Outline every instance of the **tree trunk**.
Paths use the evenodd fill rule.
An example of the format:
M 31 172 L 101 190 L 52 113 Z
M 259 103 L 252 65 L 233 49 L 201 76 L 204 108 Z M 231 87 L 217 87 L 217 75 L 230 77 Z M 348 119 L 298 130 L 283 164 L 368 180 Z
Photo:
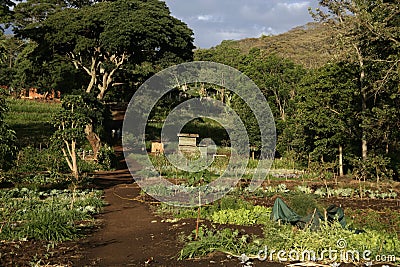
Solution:
M 93 126 L 92 124 L 88 124 L 87 126 L 86 124 L 85 132 L 87 139 L 91 145 L 94 156 L 94 160 L 97 160 L 98 153 L 101 147 L 101 142 L 100 138 L 93 130 Z
M 73 140 L 72 145 L 71 153 L 72 169 L 72 173 L 75 179 L 78 180 L 79 178 L 79 174 L 77 162 L 76 148 L 76 144 Z
M 361 142 L 362 158 L 364 161 L 367 160 L 368 150 L 368 145 L 366 131 L 365 126 L 365 122 L 364 124 L 367 108 L 367 89 L 365 86 L 365 74 L 364 59 L 358 46 L 354 45 L 358 58 L 360 69 L 360 75 L 359 79 L 360 89 L 362 100 L 362 138 Z
M 76 148 L 76 142 L 74 141 L 72 141 L 71 145 L 66 141 L 64 140 L 65 147 L 62 148 L 62 150 L 63 154 L 72 173 L 73 177 L 77 180 L 79 179 L 79 172 L 77 163 Z
M 104 97 L 105 90 L 100 89 L 100 91 L 98 95 L 97 94 L 97 99 L 102 100 Z
M 278 105 L 281 119 L 283 120 L 281 121 L 286 121 L 285 110 L 284 106 L 283 106 L 282 102 L 279 97 L 279 95 L 277 91 L 273 90 L 273 91 L 275 98 L 276 104 Z
M 96 74 L 95 70 L 92 70 L 90 74 L 91 79 L 90 80 L 90 81 L 86 90 L 86 93 L 90 93 L 96 82 Z
M 344 175 L 343 164 L 343 149 L 342 145 L 339 145 L 339 176 L 343 176 Z
M 113 81 L 115 72 L 122 66 L 124 62 L 127 57 L 125 53 L 124 53 L 119 57 L 115 55 L 104 56 L 104 62 L 111 61 L 115 66 L 111 71 L 107 71 L 107 70 L 101 67 L 100 66 L 99 72 L 102 76 L 102 83 L 97 85 L 100 92 L 97 97 L 100 101 L 101 100 L 103 99 L 105 94 L 112 82 Z
M 364 161 L 367 160 L 368 152 L 368 145 L 366 133 L 365 124 L 363 123 L 362 130 L 362 158 Z M 363 112 L 362 119 L 364 122 L 365 119 L 365 113 L 367 109 L 366 98 L 367 98 L 366 95 L 365 90 L 363 90 L 362 95 L 362 114 Z
M 389 140 L 387 132 L 385 134 L 385 141 L 386 143 L 385 148 L 385 152 L 387 156 L 389 153 Z

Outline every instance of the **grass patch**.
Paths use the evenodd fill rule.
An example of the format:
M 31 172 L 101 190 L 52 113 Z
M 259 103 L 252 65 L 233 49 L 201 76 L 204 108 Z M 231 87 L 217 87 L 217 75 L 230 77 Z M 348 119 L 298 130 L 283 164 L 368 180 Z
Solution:
M 343 261 L 359 263 L 365 260 L 362 257 L 364 251 L 368 250 L 371 252 L 370 259 L 374 259 L 378 255 L 398 255 L 398 249 L 400 242 L 397 236 L 389 233 L 370 230 L 357 234 L 350 230 L 342 228 L 339 223 L 334 223 L 330 224 L 324 223 L 319 231 L 311 231 L 310 229 L 300 230 L 289 225 L 283 225 L 270 221 L 264 228 L 264 235 L 261 237 L 252 236 L 227 228 L 218 231 L 215 227 L 208 228 L 203 225 L 199 230 L 198 240 L 194 240 L 192 235 L 188 237 L 188 242 L 181 251 L 179 259 L 191 258 L 200 256 L 204 256 L 215 251 L 219 251 L 238 256 L 245 262 L 250 258 L 258 258 L 259 252 L 267 250 L 262 256 L 268 256 L 268 260 L 273 261 L 278 261 L 277 254 L 268 254 L 272 251 L 285 251 L 287 257 L 290 251 L 296 251 L 300 258 L 296 260 L 305 261 L 310 261 L 315 258 L 322 262 Z M 350 251 L 359 251 L 359 258 L 353 258 L 341 259 L 339 253 L 336 259 L 329 258 L 328 253 L 323 253 L 330 249 L 340 251 L 338 244 L 339 240 L 345 240 L 347 245 L 346 249 Z M 312 252 L 308 254 L 302 254 L 305 251 Z
M 30 146 L 38 147 L 41 145 L 48 147 L 50 138 L 54 131 L 54 129 L 51 123 L 53 115 L 61 109 L 61 103 L 45 102 L 40 102 L 29 100 L 15 99 L 9 98 L 7 100 L 10 110 L 6 115 L 5 120 L 16 133 L 17 134 L 18 142 L 21 147 Z
M 23 188 L 19 189 L 17 188 L 9 190 L 0 190 L 0 202 L 3 203 L 0 212 L 0 240 L 44 240 L 57 242 L 75 239 L 81 235 L 81 229 L 92 226 L 94 222 L 93 215 L 98 213 L 104 204 L 101 198 L 102 191 L 82 191 L 58 190 L 40 191 Z
M 313 213 L 315 209 L 320 210 L 322 210 L 321 206 L 317 204 L 316 198 L 315 196 L 308 194 L 307 194 L 300 192 L 292 191 L 294 192 L 291 192 L 287 195 L 288 205 L 292 210 L 301 216 L 305 216 Z
M 225 196 L 212 204 L 203 206 L 201 210 L 200 218 L 212 220 L 212 216 L 220 211 L 228 210 L 232 213 L 238 210 L 249 210 L 254 208 L 250 202 L 235 197 L 229 196 Z M 198 211 L 197 207 L 179 207 L 171 206 L 163 203 L 157 208 L 156 212 L 160 215 L 165 215 L 180 219 L 189 218 L 196 218 Z
M 346 217 L 349 219 L 351 227 L 358 229 L 368 229 L 396 234 L 400 238 L 400 214 L 398 210 L 392 210 L 387 208 L 379 212 L 369 209 L 346 209 Z
M 295 250 L 300 256 L 303 251 L 314 251 L 317 258 L 323 257 L 317 261 L 328 263 L 333 262 L 324 251 L 333 250 L 340 251 L 339 241 L 343 239 L 346 243 L 346 251 L 359 251 L 359 258 L 348 258 L 342 260 L 357 263 L 366 262 L 362 257 L 364 251 L 369 250 L 372 254 L 368 256 L 372 261 L 378 255 L 398 255 L 400 243 L 398 232 L 400 221 L 400 216 L 397 211 L 386 210 L 381 212 L 370 210 L 364 210 L 348 211 L 347 216 L 352 218 L 348 227 L 344 228 L 337 222 L 322 222 L 318 231 L 312 230 L 310 226 L 303 230 L 288 224 L 280 224 L 269 219 L 271 208 L 256 206 L 237 197 L 227 196 L 209 206 L 201 207 L 201 218 L 210 220 L 213 224 L 209 226 L 201 226 L 196 240 L 194 232 L 185 238 L 186 244 L 179 255 L 179 259 L 199 257 L 218 251 L 237 256 L 245 263 L 250 258 L 257 258 L 259 251 L 267 247 L 269 252 L 282 250 L 287 252 Z M 318 197 L 298 190 L 284 193 L 289 206 L 300 215 L 307 215 L 316 208 L 322 210 L 323 206 L 317 202 Z M 243 231 L 236 231 L 231 225 L 254 225 L 259 224 L 264 230 L 262 236 L 252 236 Z M 197 214 L 195 208 L 170 208 L 169 212 L 176 218 L 195 218 Z M 278 261 L 276 253 L 269 261 Z M 364 231 L 357 231 L 353 229 L 361 229 Z M 339 254 L 338 261 L 342 261 Z M 312 259 L 305 258 L 305 262 Z M 227 225 L 218 225 L 214 223 Z

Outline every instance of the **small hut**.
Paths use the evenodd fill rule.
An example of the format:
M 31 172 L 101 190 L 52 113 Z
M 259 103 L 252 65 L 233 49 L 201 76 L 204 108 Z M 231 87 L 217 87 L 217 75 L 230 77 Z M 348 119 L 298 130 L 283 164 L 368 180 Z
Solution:
M 180 133 L 179 135 L 178 133 L 179 141 L 179 149 L 181 152 L 185 152 L 192 153 L 198 151 L 197 144 L 197 138 L 200 136 L 197 134 L 192 134 Z
M 151 147 L 151 153 L 161 154 L 164 153 L 164 144 L 159 141 L 154 141 L 156 142 L 152 142 Z

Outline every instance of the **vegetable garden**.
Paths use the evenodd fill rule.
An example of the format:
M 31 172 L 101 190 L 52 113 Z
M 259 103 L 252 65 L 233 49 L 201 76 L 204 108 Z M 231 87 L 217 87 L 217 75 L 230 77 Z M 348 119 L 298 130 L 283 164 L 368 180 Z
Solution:
M 312 266 L 337 267 L 344 262 L 350 266 L 395 266 L 400 264 L 400 101 L 399 87 L 400 52 L 398 9 L 400 1 L 319 0 L 319 9 L 309 11 L 315 22 L 281 35 L 226 42 L 209 49 L 195 49 L 193 32 L 186 23 L 172 16 L 165 1 L 151 0 L 81 1 L 5 1 L 0 2 L 0 266 L 271 266 Z M 178 136 L 187 144 L 177 144 L 182 153 L 173 153 L 169 159 L 167 140 L 160 137 L 166 128 L 173 128 L 171 139 Z M 254 174 L 266 174 L 257 190 L 251 187 Z M 174 112 L 188 119 L 180 129 L 175 128 Z M 44 99 L 20 100 L 30 89 Z M 172 69 L 176 72 L 165 81 L 155 74 Z M 215 201 L 201 201 L 216 192 L 227 193 Z M 197 108 L 210 110 L 213 116 L 197 115 Z M 61 93 L 61 99 L 45 100 L 54 91 Z M 153 103 L 151 93 L 166 92 Z M 332 209 L 345 212 L 341 217 L 329 214 Z M 142 186 L 142 177 L 150 178 L 149 186 Z M 6 27 L 12 28 L 13 35 L 4 34 Z M 222 64 L 230 70 L 227 74 L 219 69 Z M 155 89 L 146 83 L 150 80 L 156 83 Z M 220 176 L 225 183 L 213 184 Z M 159 180 L 167 181 L 170 187 L 159 184 Z M 150 153 L 152 143 L 160 146 Z M 251 78 L 251 85 L 241 82 Z M 232 160 L 239 153 L 243 158 Z
M 191 234 L 182 238 L 186 242 L 179 256 L 179 260 L 201 257 L 219 251 L 240 259 L 243 264 L 260 264 L 258 252 L 266 247 L 275 251 L 313 251 L 319 255 L 330 248 L 337 249 L 337 240 L 346 240 L 346 250 L 365 251 L 371 251 L 371 257 L 366 260 L 360 257 L 343 260 L 357 264 L 372 262 L 381 255 L 398 255 L 400 226 L 400 202 L 398 196 L 398 183 L 381 184 L 377 187 L 376 183 L 359 183 L 346 179 L 327 181 L 323 182 L 318 179 L 310 179 L 308 175 L 300 176 L 290 179 L 271 177 L 269 183 L 265 182 L 263 186 L 252 193 L 245 187 L 237 187 L 227 196 L 213 204 L 198 208 L 174 208 L 164 205 L 159 206 L 156 210 L 162 216 L 166 216 L 174 220 L 193 218 L 201 222 Z M 312 230 L 309 224 L 303 231 L 294 226 L 272 221 L 270 217 L 272 210 L 273 201 L 278 197 L 285 199 L 294 210 L 302 215 L 312 213 L 314 209 L 325 210 L 332 202 L 345 208 L 347 226 L 343 228 L 338 222 L 332 223 L 323 222 L 319 231 Z M 237 226 L 252 226 L 259 229 L 263 232 L 256 235 L 241 231 Z M 331 264 L 335 262 L 327 256 L 318 259 L 322 263 Z M 268 261 L 279 261 L 276 255 L 268 255 Z M 170 173 L 171 181 L 175 181 L 175 175 L 173 171 Z M 186 182 L 190 185 L 192 181 L 191 177 L 187 175 Z M 150 188 L 152 194 L 162 194 L 162 191 L 154 191 Z M 393 264 L 397 263 L 392 256 Z

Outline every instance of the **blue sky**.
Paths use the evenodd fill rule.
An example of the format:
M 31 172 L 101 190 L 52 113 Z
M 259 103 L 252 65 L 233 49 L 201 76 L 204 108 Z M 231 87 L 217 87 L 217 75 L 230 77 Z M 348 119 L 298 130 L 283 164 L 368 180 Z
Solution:
M 195 45 L 201 48 L 207 48 L 218 45 L 223 40 L 236 40 L 251 37 L 259 37 L 263 34 L 268 35 L 273 35 L 285 32 L 297 26 L 303 25 L 313 20 L 308 12 L 308 7 L 317 7 L 317 0 L 165 0 L 166 4 L 170 8 L 172 15 L 187 23 L 190 28 L 193 29 L 195 37 Z

